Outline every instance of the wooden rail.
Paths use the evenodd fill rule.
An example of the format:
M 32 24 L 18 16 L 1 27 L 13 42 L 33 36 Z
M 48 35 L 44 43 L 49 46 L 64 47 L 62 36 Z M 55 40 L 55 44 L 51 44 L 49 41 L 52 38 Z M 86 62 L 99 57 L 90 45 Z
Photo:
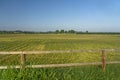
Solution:
M 73 66 L 88 65 L 101 65 L 101 66 L 104 72 L 105 70 L 106 64 L 111 64 L 120 63 L 119 61 L 111 62 L 106 62 L 106 52 L 117 51 L 119 51 L 119 49 L 106 49 L 102 50 L 63 50 L 65 51 L 61 50 L 57 51 L 56 50 L 52 51 L 23 51 L 9 52 L 0 52 L 0 54 L 20 54 L 21 56 L 21 66 L 12 66 L 15 68 L 20 68 L 25 69 L 27 67 L 31 67 L 36 68 L 40 67 L 38 68 L 45 67 L 60 67 Z M 25 65 L 26 57 L 25 58 L 26 54 L 43 54 L 58 53 L 75 53 L 76 52 L 101 52 L 102 56 L 101 58 L 101 62 L 87 63 L 77 63 L 63 64 L 55 64 L 41 65 L 34 65 L 28 66 L 30 65 Z M 9 67 L 5 66 L 0 66 L 0 69 L 6 69 Z
M 26 65 L 25 68 L 44 68 L 57 67 L 68 67 L 77 66 L 81 66 L 94 65 L 102 65 L 102 62 L 93 62 L 91 63 L 74 63 L 60 64 L 52 64 L 38 65 Z M 19 65 L 15 65 L 17 66 L 0 66 L 0 69 L 8 69 L 11 68 L 9 69 L 16 68 L 21 68 L 21 66 Z M 120 61 L 113 61 L 111 62 L 106 62 L 106 64 L 120 64 Z
M 25 54 L 44 54 L 57 53 L 71 53 L 84 52 L 101 52 L 102 50 L 103 49 L 100 50 L 60 50 L 46 51 L 12 51 L 8 52 L 10 51 L 6 52 L 7 51 L 0 52 L 0 54 L 22 54 L 20 53 Z M 120 51 L 120 49 L 104 49 L 106 52 L 116 51 Z

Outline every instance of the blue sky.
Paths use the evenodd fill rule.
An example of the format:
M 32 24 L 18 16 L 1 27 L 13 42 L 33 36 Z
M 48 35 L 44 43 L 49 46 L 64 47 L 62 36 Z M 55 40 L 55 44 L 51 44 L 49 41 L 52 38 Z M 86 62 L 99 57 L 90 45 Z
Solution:
M 63 29 L 67 30 L 72 29 L 79 31 L 84 31 L 89 30 L 87 31 L 102 32 L 120 32 L 120 0 L 0 0 L 0 30 L 15 30 L 34 31 L 49 31 L 59 29 Z

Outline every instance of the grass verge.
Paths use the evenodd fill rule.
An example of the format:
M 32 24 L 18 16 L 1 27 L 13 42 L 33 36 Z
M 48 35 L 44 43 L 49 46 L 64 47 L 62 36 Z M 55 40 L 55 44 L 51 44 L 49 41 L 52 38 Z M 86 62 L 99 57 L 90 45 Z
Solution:
M 86 66 L 76 67 L 72 67 L 56 68 L 40 68 L 38 69 L 28 68 L 23 71 L 19 69 L 12 69 L 4 70 L 0 70 L 0 80 L 120 80 L 120 73 L 119 75 L 120 71 L 120 64 L 115 64 L 113 65 L 107 65 L 106 70 L 107 71 L 102 71 L 100 67 L 98 66 Z

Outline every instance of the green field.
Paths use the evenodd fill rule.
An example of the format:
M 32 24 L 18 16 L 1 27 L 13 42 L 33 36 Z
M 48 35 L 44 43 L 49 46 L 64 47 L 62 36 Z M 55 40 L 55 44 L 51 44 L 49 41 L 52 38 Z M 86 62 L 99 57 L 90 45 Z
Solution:
M 83 35 L 77 34 L 1 34 L 0 37 L 0 51 L 34 51 L 51 50 L 79 50 L 83 49 L 87 50 L 92 49 L 113 49 L 120 48 L 120 35 L 108 35 L 102 34 L 104 35 L 90 34 L 92 35 L 86 34 L 81 34 Z M 27 64 L 43 64 L 60 63 L 64 63 L 81 62 L 96 62 L 101 60 L 101 56 L 100 52 L 96 52 L 87 53 L 83 52 L 83 53 L 69 53 L 55 54 L 56 53 L 50 54 L 32 55 L 27 55 Z M 20 55 L 1 55 L 0 58 L 0 65 L 9 65 L 20 64 Z M 120 60 L 119 55 L 120 55 L 119 52 L 109 52 L 107 55 L 108 58 L 106 59 L 109 61 L 116 60 Z
M 0 51 L 36 51 L 55 50 L 86 50 L 93 49 L 91 50 L 100 49 L 120 49 L 120 35 L 104 34 L 0 34 Z M 97 62 L 101 61 L 101 56 L 100 52 L 84 52 L 80 53 L 68 53 L 54 54 L 56 53 L 49 54 L 31 55 L 26 55 L 26 63 L 27 65 L 36 64 L 49 64 L 68 63 L 73 63 L 92 62 Z M 20 55 L 0 55 L 0 65 L 16 65 L 20 64 Z M 108 52 L 107 55 L 107 61 L 120 61 L 120 52 Z M 110 72 L 110 74 L 106 73 L 103 73 L 106 75 L 110 77 L 113 76 L 113 77 L 114 78 L 110 80 L 118 80 L 114 77 L 120 76 L 116 75 L 119 72 L 116 73 L 116 70 L 119 71 L 118 69 L 115 69 Z M 88 67 L 88 69 L 86 66 L 85 71 L 90 70 L 90 71 L 93 70 L 93 73 L 86 74 L 83 74 L 83 77 L 87 77 L 87 75 L 95 73 L 97 77 L 99 74 L 95 67 L 95 72 L 93 68 L 92 69 Z M 80 78 L 76 78 L 78 75 L 75 77 L 73 77 L 67 79 L 55 79 L 55 78 L 52 80 L 73 80 L 73 79 L 74 78 L 74 80 L 81 80 Z M 76 72 L 75 73 L 73 67 L 71 72 L 70 75 L 74 76 L 78 73 L 78 74 L 82 74 L 83 73 Z M 54 76 L 58 76 L 59 75 L 58 72 L 60 71 L 55 69 L 53 74 L 57 74 Z M 107 77 L 104 79 L 103 77 L 104 75 L 100 76 L 103 78 L 94 80 L 109 80 L 111 79 L 110 78 L 106 79 Z M 86 78 L 88 79 L 83 78 L 83 80 L 92 80 L 96 77 L 95 76 L 92 78 Z M 0 74 L 1 75 L 3 75 L 3 70 L 0 70 L 2 74 Z M 65 72 L 66 73 L 65 75 L 69 77 L 68 73 Z M 36 70 L 32 72 L 34 73 L 33 74 L 37 72 Z M 60 70 L 64 72 L 65 69 Z M 7 75 L 9 72 L 5 71 Z M 113 67 L 113 68 L 117 66 L 112 65 Z M 49 79 L 45 79 L 41 78 L 44 80 L 48 80 Z M 108 71 L 111 70 L 111 68 L 109 68 Z M 12 73 L 18 73 L 13 71 Z M 81 70 L 82 70 L 81 66 L 80 69 Z M 47 71 L 43 71 L 44 73 Z M 50 69 L 49 67 L 48 72 Z M 120 66 L 120 65 L 116 65 L 119 66 Z M 17 77 L 19 76 L 18 74 Z M 64 76 L 63 74 L 62 77 Z M 117 79 L 119 80 L 120 78 Z M 61 72 L 60 74 L 62 74 Z M 96 74 L 97 72 L 98 74 Z
M 37 50 L 65 50 L 82 49 L 96 49 L 113 48 L 120 48 L 120 35 L 107 35 L 103 34 L 103 35 L 98 34 L 100 35 L 90 34 L 92 35 L 86 34 L 81 35 L 79 34 L 80 35 L 74 34 L 1 34 L 0 37 L 0 51 L 21 51 L 28 50 L 26 51 Z

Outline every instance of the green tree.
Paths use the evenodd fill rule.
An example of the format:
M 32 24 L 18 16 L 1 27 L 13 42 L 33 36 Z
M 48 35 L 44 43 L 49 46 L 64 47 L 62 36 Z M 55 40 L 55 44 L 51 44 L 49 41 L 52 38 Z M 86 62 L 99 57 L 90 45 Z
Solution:
M 64 33 L 64 30 L 61 30 L 60 33 Z
M 75 33 L 77 31 L 73 30 L 69 30 L 68 32 L 71 33 Z
M 55 33 L 59 33 L 61 31 L 57 30 L 56 29 Z

